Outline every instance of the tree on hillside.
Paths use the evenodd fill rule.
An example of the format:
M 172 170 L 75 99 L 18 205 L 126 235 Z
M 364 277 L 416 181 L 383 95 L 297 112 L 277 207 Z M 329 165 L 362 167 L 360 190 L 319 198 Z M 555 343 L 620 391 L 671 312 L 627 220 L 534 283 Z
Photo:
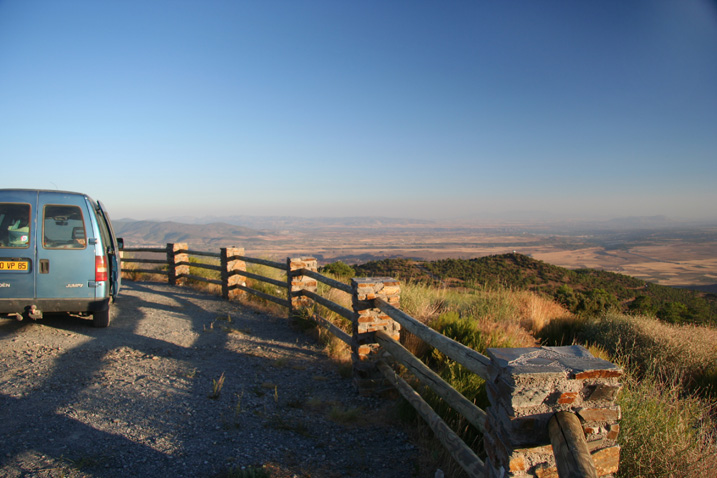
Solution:
M 629 304 L 628 309 L 632 313 L 650 316 L 654 316 L 659 308 L 653 304 L 653 300 L 649 296 L 643 295 L 638 296 Z
M 569 310 L 574 312 L 580 302 L 580 298 L 572 288 L 566 284 L 562 284 L 556 291 L 554 295 L 554 299 L 559 303 Z
M 672 323 L 679 324 L 685 321 L 689 315 L 689 310 L 687 306 L 680 302 L 670 302 L 663 305 L 657 312 L 658 318 Z
M 611 309 L 615 309 L 619 308 L 619 303 L 616 297 L 605 290 L 597 287 L 586 294 L 583 294 L 577 307 L 578 312 L 591 315 L 598 315 Z
M 348 279 L 355 277 L 355 270 L 350 266 L 341 261 L 335 261 L 337 262 L 330 263 L 320 268 L 320 272 L 333 274 L 335 276 Z

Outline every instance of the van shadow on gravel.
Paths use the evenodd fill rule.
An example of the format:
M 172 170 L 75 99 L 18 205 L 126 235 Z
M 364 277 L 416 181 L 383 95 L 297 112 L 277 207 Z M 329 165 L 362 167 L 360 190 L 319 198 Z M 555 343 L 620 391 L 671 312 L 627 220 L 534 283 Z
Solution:
M 108 329 L 92 329 L 91 322 L 72 317 L 50 317 L 34 324 L 0 320 L 0 435 L 4 437 L 0 454 L 0 476 L 72 477 L 164 476 L 221 477 L 229 470 L 270 464 L 273 476 L 340 477 L 397 477 L 426 476 L 417 469 L 417 451 L 393 418 L 392 403 L 358 396 L 348 378 L 342 378 L 314 341 L 290 327 L 286 319 L 271 316 L 190 289 L 127 281 L 113 311 L 112 324 Z

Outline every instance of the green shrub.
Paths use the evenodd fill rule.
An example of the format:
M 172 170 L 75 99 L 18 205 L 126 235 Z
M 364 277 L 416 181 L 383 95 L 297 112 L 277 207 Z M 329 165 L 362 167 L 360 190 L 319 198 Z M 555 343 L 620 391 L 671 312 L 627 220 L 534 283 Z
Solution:
M 591 290 L 590 292 L 581 295 L 580 300 L 576 308 L 577 313 L 589 315 L 598 315 L 611 310 L 619 308 L 617 297 L 614 295 L 601 288 Z
M 652 299 L 649 296 L 641 295 L 638 296 L 629 304 L 628 309 L 631 313 L 649 316 L 653 316 L 657 313 L 657 308 L 654 304 Z
M 335 261 L 337 262 L 330 263 L 320 268 L 319 271 L 323 274 L 331 274 L 339 278 L 349 279 L 354 277 L 356 274 L 355 270 L 350 266 L 341 261 Z
M 563 283 L 556 291 L 554 295 L 555 300 L 566 308 L 571 311 L 575 311 L 580 301 L 579 297 L 571 287 Z
M 679 324 L 684 322 L 689 316 L 689 310 L 687 306 L 680 302 L 669 302 L 662 306 L 657 312 L 657 317 L 667 322 Z

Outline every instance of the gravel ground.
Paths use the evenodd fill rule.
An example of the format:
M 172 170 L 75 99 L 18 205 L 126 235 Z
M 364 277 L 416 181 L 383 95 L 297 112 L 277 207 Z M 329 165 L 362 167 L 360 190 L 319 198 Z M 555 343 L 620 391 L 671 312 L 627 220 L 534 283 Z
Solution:
M 406 477 L 423 475 L 417 468 L 419 451 L 392 418 L 392 402 L 358 396 L 349 379 L 342 378 L 311 338 L 291 328 L 286 319 L 269 316 L 190 289 L 127 281 L 113 311 L 111 327 L 95 330 L 89 321 L 67 316 L 49 317 L 37 322 L 0 319 L 0 477 L 223 477 L 228 470 L 264 466 L 271 470 L 271 477 Z M 225 381 L 217 398 L 210 398 L 214 383 L 224 374 Z

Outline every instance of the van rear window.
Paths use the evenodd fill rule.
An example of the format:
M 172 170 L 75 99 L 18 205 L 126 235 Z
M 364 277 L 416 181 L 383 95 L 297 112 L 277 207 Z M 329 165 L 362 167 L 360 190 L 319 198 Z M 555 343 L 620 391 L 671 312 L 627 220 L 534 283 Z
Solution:
M 29 247 L 30 229 L 30 213 L 31 209 L 29 204 L 13 203 L 0 203 L 0 248 L 25 248 Z
M 43 247 L 47 249 L 84 249 L 87 243 L 85 225 L 81 209 L 77 206 L 57 205 L 48 205 L 44 207 L 43 228 Z

